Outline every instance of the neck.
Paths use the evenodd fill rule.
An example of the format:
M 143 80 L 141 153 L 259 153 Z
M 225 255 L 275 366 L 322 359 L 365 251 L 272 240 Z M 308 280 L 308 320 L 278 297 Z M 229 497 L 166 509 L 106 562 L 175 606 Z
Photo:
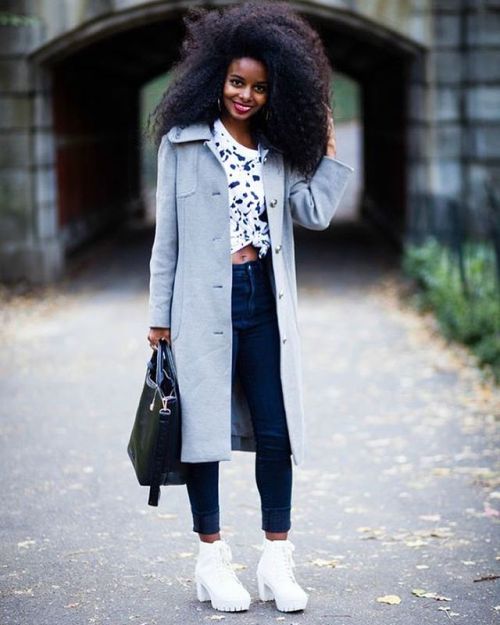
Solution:
M 251 143 L 252 145 L 254 142 L 253 135 L 254 135 L 250 119 L 242 120 L 236 120 L 225 112 L 220 114 L 220 118 L 222 122 L 231 135 L 239 142 L 244 145 Z

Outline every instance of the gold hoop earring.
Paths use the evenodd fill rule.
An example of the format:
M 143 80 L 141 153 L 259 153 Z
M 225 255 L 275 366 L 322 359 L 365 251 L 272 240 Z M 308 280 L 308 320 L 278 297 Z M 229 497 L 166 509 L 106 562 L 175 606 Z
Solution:
M 265 113 L 265 117 L 266 123 L 269 119 L 269 115 L 270 117 L 269 111 L 268 107 L 267 109 L 266 107 Z
M 217 98 L 218 107 L 219 111 L 222 111 L 220 102 L 220 98 Z

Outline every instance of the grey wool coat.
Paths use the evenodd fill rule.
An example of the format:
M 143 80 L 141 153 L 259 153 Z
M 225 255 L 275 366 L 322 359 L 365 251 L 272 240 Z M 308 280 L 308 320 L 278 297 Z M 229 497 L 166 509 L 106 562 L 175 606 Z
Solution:
M 231 306 L 232 268 L 230 249 L 229 205 L 226 173 L 211 142 L 211 130 L 208 123 L 199 122 L 186 126 L 175 126 L 163 135 L 158 151 L 155 234 L 150 261 L 149 327 L 170 327 L 171 344 L 177 371 L 182 412 L 182 462 L 197 462 L 231 460 L 231 450 L 255 451 L 256 447 L 249 407 L 238 376 L 232 385 L 232 329 Z M 281 151 L 261 133 L 259 139 L 264 160 L 262 172 L 271 244 L 265 259 L 275 297 L 280 338 L 280 372 L 293 461 L 297 466 L 304 460 L 305 426 L 302 381 L 300 332 L 298 325 L 293 223 L 314 230 L 326 229 L 334 215 L 353 169 L 332 157 L 323 156 L 312 176 L 306 180 L 288 166 Z

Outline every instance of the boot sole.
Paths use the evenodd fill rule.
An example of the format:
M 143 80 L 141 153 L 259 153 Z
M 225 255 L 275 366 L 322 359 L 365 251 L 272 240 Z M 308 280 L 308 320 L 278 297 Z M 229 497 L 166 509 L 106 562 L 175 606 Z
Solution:
M 279 611 L 286 612 L 292 612 L 302 610 L 304 610 L 308 601 L 308 597 L 304 600 L 291 601 L 283 602 L 275 597 L 273 589 L 266 583 L 261 575 L 257 574 L 259 598 L 263 601 L 275 600 L 276 607 Z
M 211 601 L 212 608 L 221 611 L 235 612 L 238 611 L 245 611 L 249 609 L 250 604 L 250 600 L 244 601 L 236 601 L 230 602 L 217 599 L 212 597 L 209 590 L 200 580 L 196 579 L 197 597 L 200 602 Z

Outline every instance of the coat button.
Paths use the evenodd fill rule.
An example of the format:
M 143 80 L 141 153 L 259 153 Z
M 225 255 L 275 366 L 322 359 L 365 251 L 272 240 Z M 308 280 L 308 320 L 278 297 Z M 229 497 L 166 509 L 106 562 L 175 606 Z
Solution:
M 270 203 L 271 208 L 272 207 L 276 206 L 277 202 L 277 199 L 272 199 Z
M 282 341 L 284 345 L 285 342 L 286 344 L 287 339 L 286 336 L 284 336 Z
M 282 246 L 281 245 L 281 244 L 275 247 L 275 252 L 278 253 L 280 252 Z
M 284 294 L 283 290 L 280 290 L 278 296 L 281 299 L 282 298 Z

